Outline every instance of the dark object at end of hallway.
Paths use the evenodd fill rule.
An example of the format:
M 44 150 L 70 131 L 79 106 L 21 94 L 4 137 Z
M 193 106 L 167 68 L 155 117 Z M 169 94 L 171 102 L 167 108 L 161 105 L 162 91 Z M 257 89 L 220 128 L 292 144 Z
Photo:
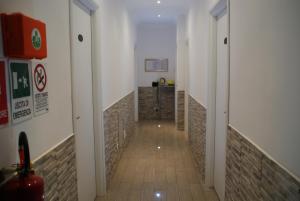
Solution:
M 152 82 L 152 87 L 158 87 L 159 83 L 157 82 Z

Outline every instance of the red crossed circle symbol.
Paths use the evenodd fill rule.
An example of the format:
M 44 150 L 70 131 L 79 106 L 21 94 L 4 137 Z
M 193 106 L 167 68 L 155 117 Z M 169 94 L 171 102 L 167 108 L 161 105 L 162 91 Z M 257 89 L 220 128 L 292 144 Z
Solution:
M 45 69 L 43 65 L 42 64 L 38 64 L 35 69 L 34 72 L 34 77 L 35 85 L 38 91 L 41 92 L 45 89 L 47 82 L 47 77 Z

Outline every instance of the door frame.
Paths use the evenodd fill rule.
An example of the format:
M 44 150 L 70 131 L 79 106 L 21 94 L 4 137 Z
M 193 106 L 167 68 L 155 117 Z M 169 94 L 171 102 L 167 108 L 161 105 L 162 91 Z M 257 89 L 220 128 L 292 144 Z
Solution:
M 74 85 L 73 62 L 73 57 L 72 53 L 73 49 L 72 42 L 72 34 L 73 34 L 71 26 L 73 18 L 73 15 L 71 9 L 71 4 L 74 3 L 84 7 L 90 11 L 91 25 L 91 60 L 92 82 L 92 92 L 93 108 L 94 142 L 95 169 L 96 181 L 96 193 L 97 197 L 102 196 L 106 194 L 106 184 L 105 161 L 105 152 L 104 133 L 103 122 L 102 99 L 101 76 L 100 63 L 102 62 L 99 60 L 100 48 L 99 46 L 100 42 L 100 9 L 94 8 L 96 9 L 92 10 L 84 5 L 78 0 L 69 0 L 69 5 L 70 37 L 70 58 L 72 83 L 71 86 L 72 100 L 73 130 L 73 134 L 75 130 L 74 119 L 76 118 L 74 115 L 74 107 L 76 103 L 73 96 L 74 92 Z
M 209 14 L 209 52 L 208 85 L 208 98 L 207 121 L 207 146 L 206 150 L 207 154 L 206 161 L 206 175 L 205 188 L 214 188 L 214 172 L 215 148 L 215 140 L 216 118 L 216 105 L 217 71 L 217 17 L 223 13 L 226 8 L 227 12 L 227 32 L 228 64 L 227 63 L 228 71 L 228 89 L 227 93 L 228 97 L 227 116 L 227 126 L 229 123 L 229 108 L 230 86 L 230 0 L 219 0 L 212 8 Z

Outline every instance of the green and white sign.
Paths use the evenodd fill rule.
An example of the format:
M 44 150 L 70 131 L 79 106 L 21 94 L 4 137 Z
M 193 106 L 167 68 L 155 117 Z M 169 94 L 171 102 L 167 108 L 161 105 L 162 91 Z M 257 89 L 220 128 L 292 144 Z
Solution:
M 41 47 L 41 35 L 38 29 L 36 28 L 35 27 L 32 31 L 31 35 L 32 43 L 33 47 L 37 50 L 39 50 Z
M 9 70 L 11 85 L 11 98 L 12 118 L 12 122 L 15 124 L 29 119 L 32 118 L 32 113 L 33 105 L 32 101 L 31 72 L 31 68 L 29 63 L 25 61 L 17 60 L 13 60 L 9 61 Z

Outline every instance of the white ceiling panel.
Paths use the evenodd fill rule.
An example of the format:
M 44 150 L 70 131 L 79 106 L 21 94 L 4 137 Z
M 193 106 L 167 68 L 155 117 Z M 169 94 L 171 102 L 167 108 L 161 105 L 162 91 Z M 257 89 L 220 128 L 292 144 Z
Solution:
M 186 13 L 187 12 L 192 0 L 159 0 L 162 2 L 159 4 L 157 4 L 157 0 L 125 0 L 127 6 L 130 12 L 137 22 L 175 22 L 178 16 L 179 16 Z M 160 15 L 160 17 L 157 16 Z

